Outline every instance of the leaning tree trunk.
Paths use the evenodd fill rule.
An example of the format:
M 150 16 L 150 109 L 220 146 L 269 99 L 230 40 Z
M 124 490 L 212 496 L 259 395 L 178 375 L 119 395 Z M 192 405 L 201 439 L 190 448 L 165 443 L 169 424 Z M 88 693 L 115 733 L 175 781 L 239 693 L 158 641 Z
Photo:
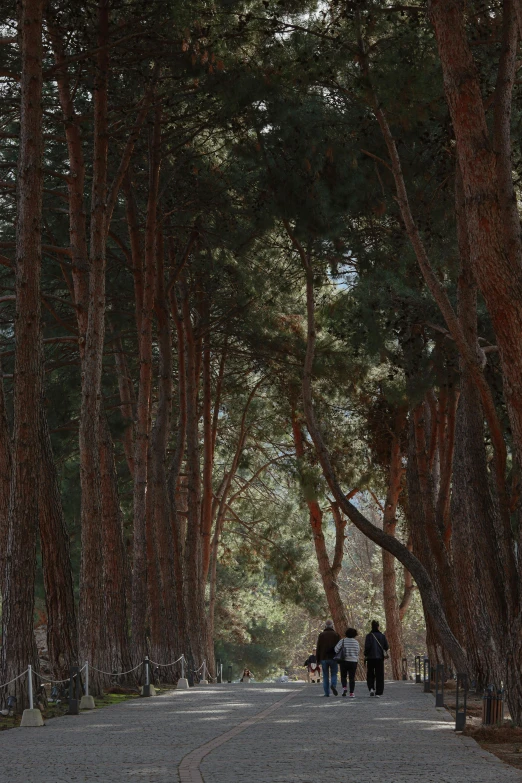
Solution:
M 19 26 L 21 63 L 22 68 L 20 85 L 21 93 L 20 139 L 17 184 L 16 267 L 15 285 L 16 297 L 15 336 L 13 464 L 8 521 L 8 534 L 4 599 L 2 609 L 2 644 L 0 674 L 2 682 L 10 681 L 24 671 L 29 664 L 38 666 L 33 626 L 40 469 L 40 422 L 43 388 L 43 351 L 41 329 L 40 296 L 43 172 L 42 93 L 42 0 L 26 0 L 21 3 Z M 17 709 L 23 708 L 26 696 L 26 680 L 25 676 L 2 691 L 17 696 Z
M 337 631 L 342 635 L 348 626 L 348 621 L 345 609 L 328 554 L 322 526 L 323 513 L 316 499 L 307 499 L 306 502 L 308 507 L 310 524 L 312 532 L 318 565 L 330 613 Z M 300 424 L 294 410 L 292 416 L 292 425 L 295 451 L 297 459 L 302 462 L 304 455 L 303 438 Z
M 465 653 L 449 626 L 448 621 L 436 590 L 428 573 L 420 561 L 410 552 L 406 546 L 374 525 L 348 500 L 339 483 L 321 433 L 316 422 L 312 394 L 312 371 L 316 338 L 313 272 L 310 258 L 297 238 L 290 229 L 292 241 L 298 252 L 306 274 L 307 328 L 307 346 L 303 376 L 303 401 L 308 429 L 312 438 L 325 478 L 336 500 L 343 511 L 359 530 L 378 545 L 391 553 L 409 570 L 416 581 L 422 596 L 425 610 L 431 617 L 444 644 L 456 665 L 464 671 L 468 670 L 468 661 Z

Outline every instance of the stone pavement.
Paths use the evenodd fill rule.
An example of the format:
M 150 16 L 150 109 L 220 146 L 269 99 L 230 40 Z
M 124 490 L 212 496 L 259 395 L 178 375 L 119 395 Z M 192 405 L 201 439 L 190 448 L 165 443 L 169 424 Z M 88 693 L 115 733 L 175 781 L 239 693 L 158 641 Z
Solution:
M 387 684 L 383 699 L 370 699 L 363 683 L 357 683 L 355 700 L 322 697 L 322 688 L 316 685 L 218 685 L 173 692 L 156 698 L 136 700 L 88 713 L 51 720 L 41 729 L 16 729 L 0 733 L 0 783 L 124 783 L 146 781 L 157 783 L 319 783 L 456 783 L 473 782 L 522 783 L 522 774 L 480 749 L 472 739 L 456 736 L 447 711 L 435 708 L 433 696 L 411 683 Z

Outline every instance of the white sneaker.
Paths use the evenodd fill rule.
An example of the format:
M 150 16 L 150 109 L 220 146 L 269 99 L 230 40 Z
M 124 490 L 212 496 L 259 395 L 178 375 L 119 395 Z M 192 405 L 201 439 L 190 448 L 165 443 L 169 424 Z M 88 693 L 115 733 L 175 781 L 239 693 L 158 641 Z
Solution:
M 375 692 L 372 688 L 369 693 L 370 698 L 375 696 Z
M 375 698 L 381 698 L 381 696 L 377 694 L 375 694 Z

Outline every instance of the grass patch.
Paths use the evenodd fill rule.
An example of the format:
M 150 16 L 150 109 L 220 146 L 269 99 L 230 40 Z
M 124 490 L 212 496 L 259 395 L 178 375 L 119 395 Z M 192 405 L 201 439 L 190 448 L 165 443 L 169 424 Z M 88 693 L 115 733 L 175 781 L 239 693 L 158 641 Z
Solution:
M 127 688 L 119 685 L 115 685 L 105 689 L 103 696 L 94 698 L 96 708 L 102 708 L 120 704 L 128 700 L 140 698 L 139 690 L 136 688 Z M 42 713 L 45 721 L 58 717 L 62 717 L 68 714 L 68 702 L 65 700 L 59 704 L 49 703 Z M 21 722 L 21 714 L 16 714 L 13 716 L 4 716 L 0 715 L 0 731 L 3 731 L 19 727 Z M 175 688 L 174 684 L 163 683 L 161 686 L 155 686 L 157 694 L 165 693 Z

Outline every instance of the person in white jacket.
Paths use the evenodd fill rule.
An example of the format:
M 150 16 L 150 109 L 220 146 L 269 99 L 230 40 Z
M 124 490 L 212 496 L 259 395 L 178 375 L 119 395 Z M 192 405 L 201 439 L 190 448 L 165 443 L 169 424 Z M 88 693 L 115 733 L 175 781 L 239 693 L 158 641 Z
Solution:
M 336 657 L 339 661 L 340 665 L 341 681 L 343 689 L 342 697 L 347 697 L 347 675 L 349 680 L 350 690 L 349 697 L 354 699 L 355 679 L 358 662 L 360 647 L 359 643 L 355 638 L 358 634 L 357 630 L 353 628 L 348 628 L 345 633 L 345 637 L 339 641 L 335 647 Z

